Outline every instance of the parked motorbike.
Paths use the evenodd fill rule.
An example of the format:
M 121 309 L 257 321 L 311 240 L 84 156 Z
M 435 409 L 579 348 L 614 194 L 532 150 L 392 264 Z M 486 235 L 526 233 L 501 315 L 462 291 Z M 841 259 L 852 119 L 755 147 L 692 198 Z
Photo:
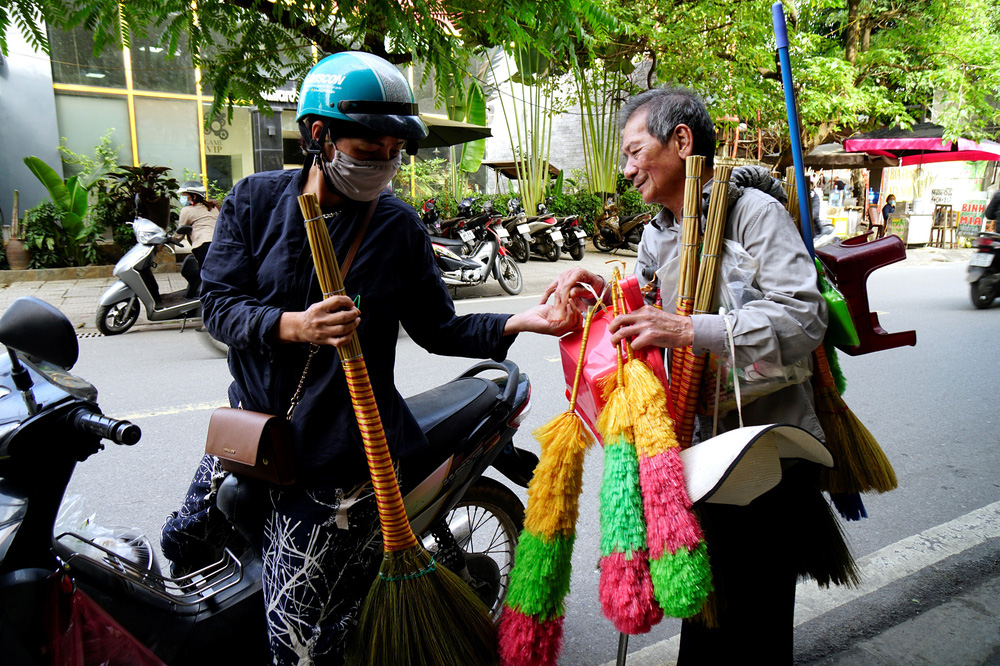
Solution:
M 1000 259 L 997 258 L 1000 253 L 1000 233 L 984 232 L 977 235 L 976 243 L 976 252 L 971 256 L 967 274 L 967 280 L 971 285 L 971 300 L 975 307 L 981 309 L 989 308 L 997 297 L 1000 297 Z
M 523 287 L 523 279 L 520 270 L 502 241 L 510 236 L 499 222 L 500 218 L 490 211 L 465 221 L 457 233 L 457 239 L 431 237 L 432 246 L 444 283 L 450 287 L 473 286 L 485 283 L 491 274 L 509 295 L 518 295 Z
M 137 243 L 117 263 L 112 274 L 119 280 L 107 289 L 100 298 L 95 323 L 100 332 L 108 336 L 124 333 L 137 322 L 140 312 L 140 304 L 144 308 L 148 321 L 161 321 L 196 317 L 200 315 L 199 289 L 201 284 L 200 269 L 197 259 L 192 255 L 187 256 L 181 266 L 181 274 L 187 282 L 187 288 L 161 295 L 153 270 L 158 252 L 162 247 L 172 252 L 174 246 L 181 246 L 165 229 L 145 218 L 137 216 L 131 224 Z
M 578 261 L 582 260 L 585 250 L 587 235 L 581 225 L 581 217 L 578 215 L 571 215 L 560 218 L 557 218 L 557 225 L 564 239 L 561 247 L 562 251 L 567 252 L 574 260 Z
M 605 209 L 595 222 L 597 230 L 592 238 L 595 248 L 602 252 L 611 252 L 620 249 L 627 249 L 635 252 L 638 248 L 644 226 L 653 216 L 649 213 L 640 213 L 624 217 L 620 217 L 613 199 L 609 198 L 605 205 Z
M 554 217 L 548 214 L 544 205 L 539 205 L 539 215 L 525 217 L 524 223 L 528 225 L 529 238 L 527 240 L 529 253 L 533 253 L 543 257 L 552 262 L 558 261 L 561 254 L 561 247 L 564 239 Z M 508 204 L 509 208 L 514 207 L 518 212 L 522 211 L 522 205 L 520 199 L 512 198 Z M 517 252 L 523 252 L 523 246 L 519 245 Z M 527 256 L 522 255 L 523 261 L 527 261 Z
M 102 438 L 124 446 L 136 444 L 142 434 L 136 425 L 102 415 L 95 386 L 69 373 L 79 354 L 73 325 L 54 306 L 26 296 L 15 301 L 0 318 L 0 341 L 7 349 L 0 366 L 0 608 L 17 611 L 0 613 L 5 662 L 18 664 L 83 663 L 72 658 L 55 659 L 56 637 L 96 629 L 106 645 L 151 651 L 167 664 L 220 663 L 270 663 L 264 620 L 260 548 L 264 517 L 260 486 L 230 474 L 220 486 L 217 505 L 248 542 L 239 554 L 228 548 L 220 561 L 177 579 L 163 576 L 147 539 L 133 535 L 100 542 L 71 531 L 53 535 L 58 509 L 76 464 L 103 450 Z M 414 530 L 436 558 L 466 580 L 496 616 L 503 605 L 519 533 L 523 526 L 523 506 L 515 494 L 498 482 L 481 475 L 491 466 L 525 488 L 539 459 L 512 445 L 512 438 L 530 410 L 530 383 L 513 362 L 476 364 L 453 381 L 411 398 L 406 402 L 428 437 L 429 446 L 412 459 L 402 459 L 404 502 Z M 61 615 L 60 595 L 70 599 L 74 608 L 97 606 L 84 628 Z M 479 375 L 498 371 L 503 376 L 489 380 Z M 128 633 L 105 631 L 116 623 Z M 103 658 L 87 653 L 93 663 L 106 663 Z
M 521 208 L 520 200 L 512 197 L 507 204 L 507 216 L 501 219 L 501 223 L 508 233 L 504 245 L 513 258 L 520 263 L 526 263 L 530 254 L 531 234 L 526 215 Z
M 439 212 L 437 211 L 434 198 L 430 198 L 423 202 L 421 210 L 421 219 L 428 234 L 432 236 L 442 236 L 443 232 Z

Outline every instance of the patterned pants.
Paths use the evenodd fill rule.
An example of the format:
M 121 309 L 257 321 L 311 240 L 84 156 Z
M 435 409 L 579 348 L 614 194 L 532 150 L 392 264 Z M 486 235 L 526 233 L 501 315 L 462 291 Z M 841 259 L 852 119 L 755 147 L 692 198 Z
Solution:
M 377 574 L 382 555 L 381 538 L 371 482 L 351 490 L 335 489 L 307 490 L 272 488 L 273 512 L 267 521 L 264 540 L 263 585 L 269 638 L 274 665 L 298 665 L 341 664 L 349 632 L 353 628 L 359 608 Z

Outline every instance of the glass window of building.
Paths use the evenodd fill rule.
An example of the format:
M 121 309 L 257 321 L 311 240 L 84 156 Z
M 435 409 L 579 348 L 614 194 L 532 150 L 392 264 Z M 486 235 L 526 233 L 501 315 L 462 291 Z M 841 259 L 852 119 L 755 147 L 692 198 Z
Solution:
M 184 169 L 200 172 L 199 138 L 196 102 L 190 101 L 135 97 L 136 129 L 139 161 L 149 165 L 170 167 L 174 177 L 182 180 Z
M 131 46 L 131 63 L 134 89 L 185 94 L 196 94 L 194 68 L 191 55 L 187 48 L 188 40 L 186 34 L 179 39 L 172 57 L 168 57 L 169 43 L 160 44 L 161 36 L 152 35 L 142 39 L 133 38 Z
M 94 44 L 92 35 L 82 27 L 66 31 L 48 29 L 48 36 L 50 44 L 53 79 L 55 83 L 118 88 L 125 88 L 126 84 L 123 54 L 121 50 L 110 46 L 106 48 L 97 57 L 93 55 Z
M 205 147 L 207 178 L 210 182 L 215 182 L 217 187 L 229 191 L 237 181 L 254 172 L 254 159 L 251 128 L 250 109 L 243 107 L 237 107 L 232 110 L 232 122 L 227 121 L 226 112 L 213 117 L 209 116 L 211 105 L 205 103 L 203 110 L 207 123 L 205 131 Z
M 118 149 L 118 164 L 132 164 L 130 128 L 127 104 L 125 97 L 102 97 L 83 95 L 56 93 L 55 98 L 57 121 L 60 134 L 65 140 L 65 145 L 73 152 L 91 157 L 107 130 L 112 130 L 112 145 Z M 64 164 L 64 172 L 67 178 L 80 170 L 77 166 Z

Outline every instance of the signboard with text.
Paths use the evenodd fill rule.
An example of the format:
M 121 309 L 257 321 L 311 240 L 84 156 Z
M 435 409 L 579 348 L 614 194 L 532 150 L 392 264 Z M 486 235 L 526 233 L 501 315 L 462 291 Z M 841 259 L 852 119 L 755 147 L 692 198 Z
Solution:
M 964 201 L 959 208 L 959 214 L 957 222 L 957 235 L 960 237 L 974 237 L 983 229 L 983 215 L 986 204 L 985 198 L 981 199 L 972 199 Z

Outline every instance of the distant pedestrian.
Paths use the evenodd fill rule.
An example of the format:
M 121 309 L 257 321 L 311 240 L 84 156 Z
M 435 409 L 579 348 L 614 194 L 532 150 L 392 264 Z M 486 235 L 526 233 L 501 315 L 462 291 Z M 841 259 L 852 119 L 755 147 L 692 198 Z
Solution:
M 192 253 L 198 259 L 199 265 L 203 266 L 213 236 L 216 223 L 220 211 L 220 207 L 218 202 L 208 198 L 206 189 L 201 182 L 192 180 L 184 183 L 178 193 L 182 206 L 178 226 L 191 226 L 190 238 Z
M 894 194 L 889 194 L 886 200 L 886 203 L 883 207 L 881 212 L 882 214 L 883 223 L 887 225 L 889 219 L 895 211 L 895 206 L 896 200 Z

